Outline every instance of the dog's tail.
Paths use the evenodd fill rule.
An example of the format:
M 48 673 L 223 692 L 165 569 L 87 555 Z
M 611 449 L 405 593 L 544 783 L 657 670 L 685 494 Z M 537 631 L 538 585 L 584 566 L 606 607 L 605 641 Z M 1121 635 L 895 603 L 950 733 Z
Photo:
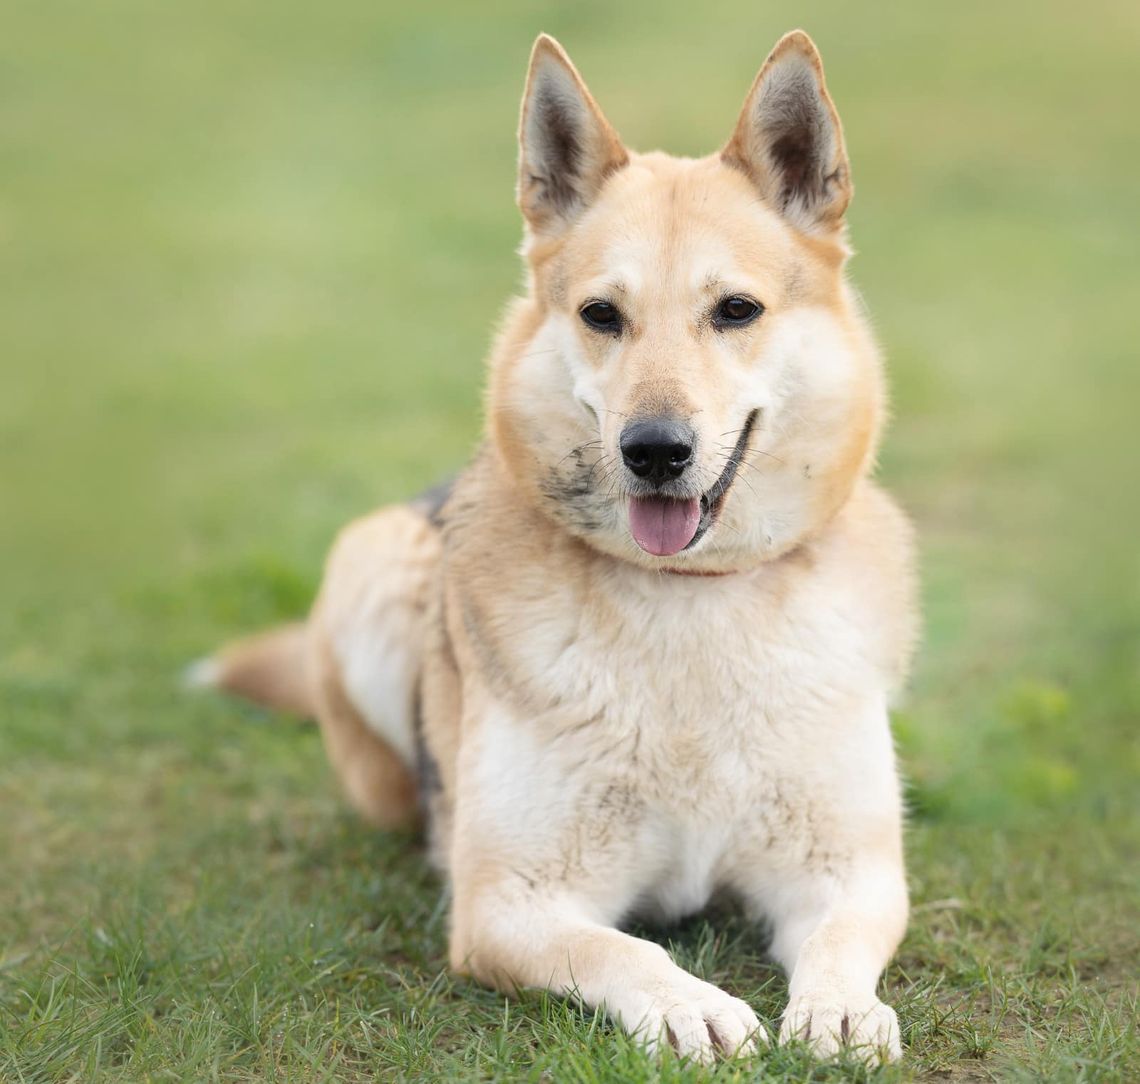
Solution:
M 308 631 L 305 622 L 295 622 L 229 644 L 213 655 L 193 663 L 184 674 L 186 687 L 220 689 L 273 709 L 304 717 L 315 717 L 316 709 L 307 673 Z

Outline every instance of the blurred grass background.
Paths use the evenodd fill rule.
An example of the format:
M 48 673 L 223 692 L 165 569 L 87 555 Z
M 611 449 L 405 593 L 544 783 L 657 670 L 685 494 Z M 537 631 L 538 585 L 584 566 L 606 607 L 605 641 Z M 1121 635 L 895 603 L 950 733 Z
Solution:
M 854 161 L 853 276 L 867 298 L 890 364 L 895 414 L 881 475 L 917 519 L 922 534 L 927 640 L 897 732 L 911 786 L 914 928 L 887 980 L 913 1053 L 901 1076 L 1140 1079 L 1135 1023 L 1140 689 L 1140 506 L 1137 496 L 1138 270 L 1135 197 L 1140 135 L 1135 109 L 1140 7 L 1115 2 L 874 6 L 833 3 L 418 4 L 12 0 L 0 39 L 0 1078 L 11 1080 L 469 1078 L 637 1079 L 651 1069 L 608 1028 L 538 997 L 516 1008 L 446 977 L 438 888 L 406 841 L 373 837 L 341 811 L 314 733 L 176 690 L 179 666 L 221 640 L 305 609 L 332 533 L 351 516 L 424 487 L 462 463 L 478 438 L 482 356 L 503 301 L 520 283 L 513 187 L 515 119 L 529 45 L 539 29 L 559 35 L 630 145 L 701 155 L 724 140 L 756 68 L 781 32 L 802 24 L 821 46 Z M 776 1015 L 781 992 L 753 937 L 730 917 L 669 934 L 685 961 Z M 801 1079 L 828 1075 L 783 1052 L 750 1072 Z

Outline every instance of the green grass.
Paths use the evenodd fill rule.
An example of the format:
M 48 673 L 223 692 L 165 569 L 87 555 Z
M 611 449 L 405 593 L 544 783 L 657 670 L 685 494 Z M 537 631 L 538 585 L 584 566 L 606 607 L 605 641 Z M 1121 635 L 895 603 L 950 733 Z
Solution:
M 754 71 L 779 33 L 801 23 L 818 37 L 847 129 L 856 178 L 854 268 L 890 361 L 896 417 L 881 469 L 922 530 L 927 638 L 910 698 L 896 723 L 913 809 L 908 838 L 915 918 L 884 988 L 900 1012 L 909 1058 L 876 1079 L 1140 1080 L 1136 990 L 1140 816 L 1140 510 L 1136 497 L 1137 310 L 1135 65 L 1140 6 L 1112 3 L 903 5 L 675 3 L 540 5 L 280 3 L 14 2 L 0 37 L 0 1077 L 4 1082 L 419 1079 L 698 1080 L 710 1074 L 669 1061 L 656 1068 L 601 1020 L 537 994 L 512 1003 L 446 975 L 442 892 L 412 841 L 369 833 L 342 810 L 313 730 L 176 689 L 180 665 L 225 638 L 304 610 L 331 535 L 350 516 L 423 487 L 462 461 L 477 439 L 481 357 L 501 303 L 518 282 L 512 134 L 527 48 L 539 28 L 563 36 L 615 123 L 635 146 L 704 153 L 726 135 Z M 773 1023 L 784 992 L 755 932 L 729 913 L 658 932 L 686 965 L 747 998 Z M 850 1080 L 861 1075 L 784 1049 L 715 1071 L 718 1080 Z

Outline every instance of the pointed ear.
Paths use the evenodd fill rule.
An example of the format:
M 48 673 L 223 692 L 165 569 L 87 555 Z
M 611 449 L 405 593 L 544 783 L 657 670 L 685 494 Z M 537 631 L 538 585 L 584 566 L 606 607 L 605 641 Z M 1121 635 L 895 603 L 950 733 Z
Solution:
M 552 233 L 570 223 L 595 197 L 608 176 L 628 163 L 628 155 L 618 136 L 606 120 L 564 50 L 554 39 L 544 34 L 536 40 L 531 57 L 519 128 L 520 155 L 517 194 L 519 206 L 530 225 L 538 232 Z
M 747 98 L 733 134 L 721 153 L 723 161 L 746 172 L 756 185 L 767 202 L 796 225 L 811 231 L 839 228 L 853 191 L 840 120 L 826 89 L 821 58 L 810 36 L 798 29 L 785 35 L 776 45 L 760 71 Z

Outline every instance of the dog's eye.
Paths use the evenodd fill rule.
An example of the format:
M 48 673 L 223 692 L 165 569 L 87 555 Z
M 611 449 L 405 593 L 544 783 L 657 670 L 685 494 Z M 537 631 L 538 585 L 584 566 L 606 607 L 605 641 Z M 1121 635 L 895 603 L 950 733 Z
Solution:
M 587 304 L 580 310 L 580 316 L 587 325 L 597 330 L 615 334 L 620 332 L 622 324 L 621 315 L 617 307 L 605 301 L 595 301 Z
M 714 323 L 719 327 L 737 327 L 749 324 L 761 315 L 764 310 L 761 304 L 749 298 L 741 296 L 732 296 L 721 301 L 714 314 Z

